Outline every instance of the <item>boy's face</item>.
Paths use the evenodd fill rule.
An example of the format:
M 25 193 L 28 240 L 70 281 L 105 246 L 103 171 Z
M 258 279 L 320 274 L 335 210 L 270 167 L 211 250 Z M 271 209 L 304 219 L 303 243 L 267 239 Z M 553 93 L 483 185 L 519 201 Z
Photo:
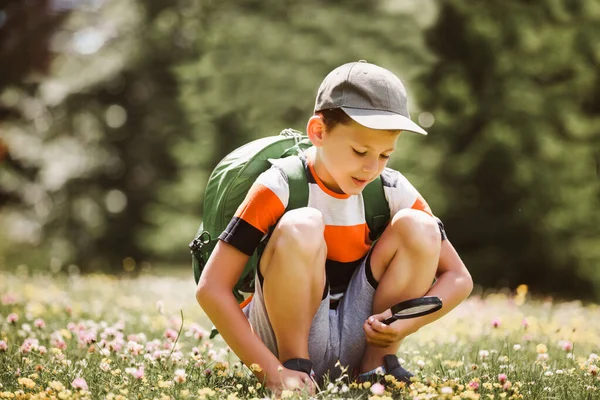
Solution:
M 390 156 L 396 147 L 396 142 L 401 132 L 370 129 L 352 121 L 349 125 L 338 124 L 330 131 L 325 131 L 325 127 L 321 124 L 321 135 L 311 139 L 317 150 L 317 154 L 314 167 L 317 174 L 324 184 L 332 191 L 352 195 L 361 193 L 365 186 L 379 176 L 387 164 Z

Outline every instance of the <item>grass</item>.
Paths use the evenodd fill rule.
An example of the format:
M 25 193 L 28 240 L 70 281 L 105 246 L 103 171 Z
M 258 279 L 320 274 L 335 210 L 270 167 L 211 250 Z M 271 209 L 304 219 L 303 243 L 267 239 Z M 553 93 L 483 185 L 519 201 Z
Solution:
M 192 276 L 144 275 L 134 279 L 122 279 L 101 275 L 58 277 L 45 275 L 9 274 L 0 272 L 0 398 L 56 398 L 159 399 L 182 398 L 217 399 L 262 398 L 271 396 L 237 360 L 220 338 L 207 340 L 210 323 L 195 302 Z M 417 399 L 595 399 L 600 397 L 599 369 L 600 323 L 597 306 L 572 302 L 532 299 L 524 285 L 515 292 L 497 293 L 471 297 L 448 315 L 406 339 L 398 355 L 403 365 L 417 376 L 409 388 L 389 380 L 385 385 L 364 386 L 342 381 L 328 382 L 315 397 L 321 399 L 339 398 L 370 399 L 398 398 Z M 282 398 L 308 397 L 304 394 L 283 392 Z

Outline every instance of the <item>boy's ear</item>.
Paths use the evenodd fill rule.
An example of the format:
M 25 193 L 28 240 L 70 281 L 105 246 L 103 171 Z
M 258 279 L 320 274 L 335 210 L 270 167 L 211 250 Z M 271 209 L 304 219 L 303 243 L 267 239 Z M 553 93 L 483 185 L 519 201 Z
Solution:
M 315 113 L 309 120 L 307 124 L 307 134 L 310 140 L 315 147 L 321 147 L 323 140 L 323 135 L 325 131 L 325 125 L 323 120 L 321 116 Z

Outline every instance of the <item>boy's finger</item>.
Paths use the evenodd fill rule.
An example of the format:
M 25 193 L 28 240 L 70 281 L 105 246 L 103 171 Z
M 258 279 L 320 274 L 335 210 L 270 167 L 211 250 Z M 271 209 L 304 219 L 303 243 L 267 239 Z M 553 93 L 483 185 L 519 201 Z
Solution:
M 372 344 L 377 343 L 381 343 L 386 340 L 386 336 L 382 333 L 377 331 L 378 330 L 373 329 L 373 326 L 368 324 L 369 323 L 365 323 L 363 327 L 367 340 Z
M 389 332 L 390 328 L 391 329 L 388 325 L 384 324 L 379 320 L 378 319 L 374 319 L 370 324 L 373 329 L 378 332 L 384 333 Z

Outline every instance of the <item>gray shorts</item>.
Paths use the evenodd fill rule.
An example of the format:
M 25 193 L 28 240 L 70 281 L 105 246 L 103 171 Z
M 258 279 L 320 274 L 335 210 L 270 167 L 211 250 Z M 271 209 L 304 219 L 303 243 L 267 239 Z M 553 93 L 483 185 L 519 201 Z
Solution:
M 339 370 L 334 366 L 338 361 L 352 373 L 353 369 L 359 368 L 362 357 L 366 347 L 366 341 L 363 325 L 366 320 L 372 313 L 373 297 L 375 293 L 375 289 L 367 279 L 365 270 L 367 261 L 370 257 L 365 257 L 363 261 L 355 271 L 350 281 L 347 289 L 336 309 L 330 309 L 330 297 L 329 293 L 321 302 L 318 310 L 312 321 L 309 336 L 309 356 L 313 364 L 313 368 L 318 378 L 329 372 L 333 379 L 339 374 Z M 255 282 L 255 291 L 253 299 L 243 310 L 254 330 L 273 354 L 278 355 L 277 344 L 264 303 L 262 288 L 257 275 Z M 290 326 L 290 331 L 295 328 Z

